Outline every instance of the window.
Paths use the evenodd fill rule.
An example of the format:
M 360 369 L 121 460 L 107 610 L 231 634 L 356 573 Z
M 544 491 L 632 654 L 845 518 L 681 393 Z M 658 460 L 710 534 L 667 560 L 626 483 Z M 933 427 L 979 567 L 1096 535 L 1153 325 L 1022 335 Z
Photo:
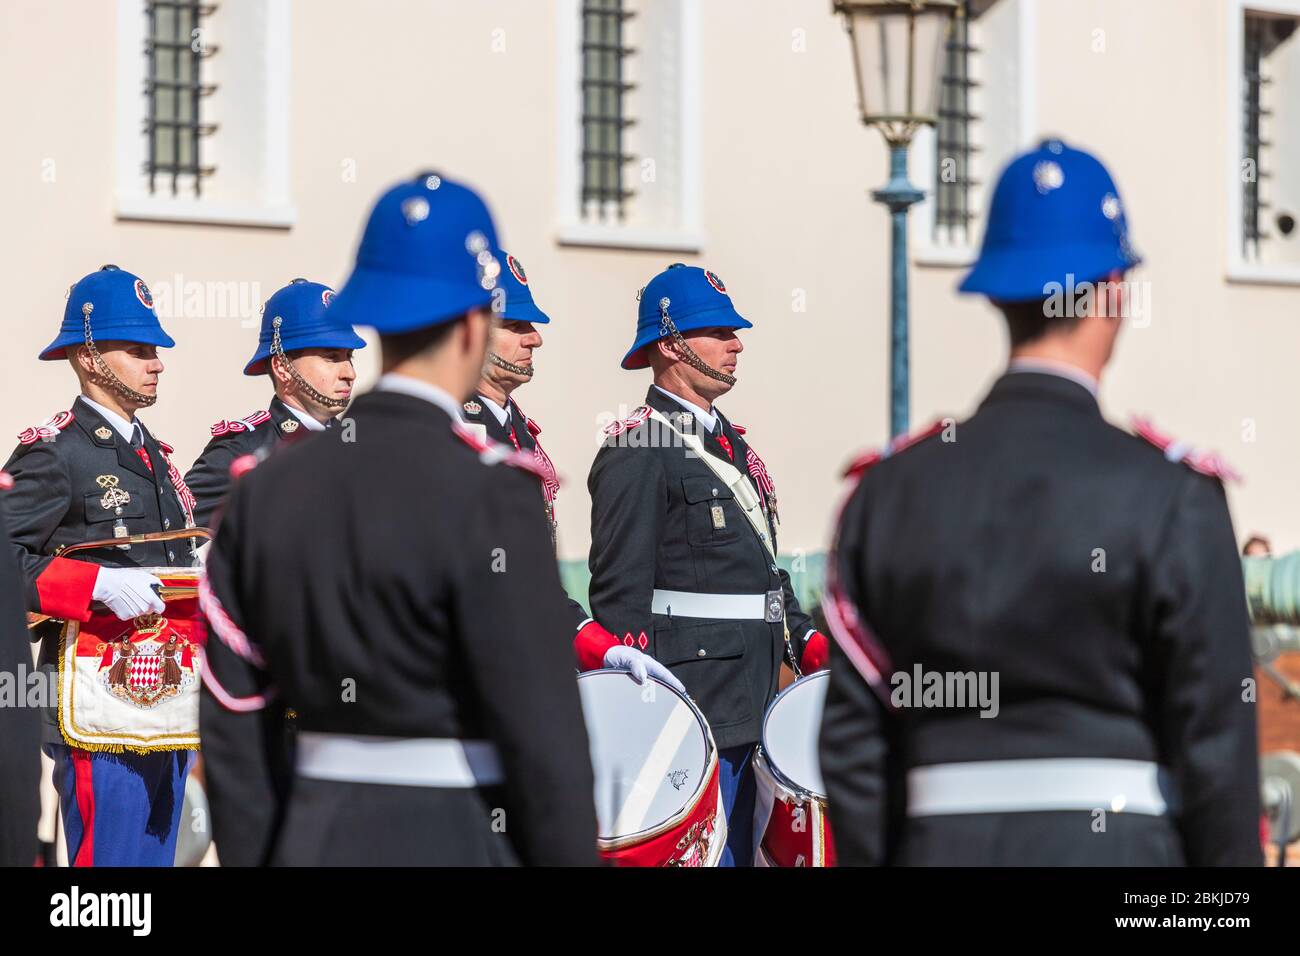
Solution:
M 287 227 L 296 219 L 289 195 L 289 0 L 118 0 L 116 100 L 116 215 L 121 218 Z
M 968 245 L 971 240 L 973 189 L 976 184 L 972 177 L 971 158 L 975 148 L 972 142 L 973 127 L 977 118 L 973 112 L 971 91 L 975 84 L 971 74 L 971 57 L 977 52 L 970 39 L 970 0 L 963 0 L 952 22 L 945 50 L 935 141 L 935 170 L 933 231 L 936 243 L 948 245 Z
M 699 250 L 698 8 L 694 0 L 562 0 L 559 6 L 558 185 L 558 240 L 565 244 L 686 251 Z
M 1292 40 L 1297 21 L 1292 17 L 1247 12 L 1244 19 L 1241 86 L 1242 207 L 1240 220 L 1242 258 L 1248 262 L 1300 261 L 1291 238 L 1295 232 L 1296 186 L 1294 178 L 1286 176 L 1280 161 L 1287 146 L 1298 146 L 1295 129 L 1296 110 L 1287 110 L 1277 87 L 1279 81 L 1300 80 L 1300 47 Z
M 627 115 L 627 95 L 634 87 L 624 79 L 627 58 L 636 52 L 624 44 L 624 23 L 635 15 L 624 9 L 623 0 L 586 0 L 582 9 L 583 24 L 582 55 L 582 166 L 581 213 L 583 218 L 615 216 L 622 221 L 625 215 L 625 200 L 633 194 L 622 186 L 624 167 L 633 157 L 624 151 L 624 132 L 634 123 Z
M 145 7 L 148 36 L 144 50 L 149 69 L 144 91 L 148 110 L 144 133 L 148 141 L 148 156 L 145 165 L 151 195 L 157 192 L 160 181 L 170 180 L 170 194 L 177 195 L 184 188 L 200 195 L 202 179 L 215 170 L 201 163 L 201 140 L 216 128 L 201 121 L 203 102 L 216 88 L 201 81 L 201 62 L 217 50 L 206 42 L 204 21 L 216 8 L 191 0 L 149 0 Z
M 1230 0 L 1227 5 L 1228 68 L 1228 278 L 1232 280 L 1300 284 L 1300 232 L 1296 228 L 1300 210 L 1300 100 L 1295 93 L 1300 86 L 1300 0 Z
M 911 152 L 911 178 L 928 196 L 915 209 L 917 236 L 916 257 L 921 264 L 961 266 L 973 261 L 979 242 L 980 218 L 987 202 L 987 190 L 1006 161 L 1037 138 L 1035 105 L 1032 95 L 1034 76 L 1034 0 L 961 0 L 952 23 L 943 59 L 937 126 L 918 130 Z

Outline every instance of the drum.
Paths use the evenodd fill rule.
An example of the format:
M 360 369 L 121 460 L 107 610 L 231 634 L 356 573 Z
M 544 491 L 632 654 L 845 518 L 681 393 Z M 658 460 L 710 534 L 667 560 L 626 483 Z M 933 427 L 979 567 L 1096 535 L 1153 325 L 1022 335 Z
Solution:
M 778 695 L 765 713 L 761 742 L 753 757 L 756 782 L 755 833 L 755 866 L 798 867 L 803 866 L 822 867 L 834 865 L 834 849 L 826 813 L 826 797 L 818 760 L 818 740 L 829 675 L 825 670 L 798 679 Z
M 595 801 L 599 826 L 598 849 L 603 858 L 618 866 L 717 866 L 725 843 L 727 830 L 719 785 L 718 756 L 709 725 L 690 699 L 673 688 L 649 678 L 642 686 L 623 670 L 596 670 L 580 674 L 577 681 L 588 734 L 595 781 Z
M 197 606 L 198 568 L 144 568 L 163 582 L 159 592 L 166 606 L 162 614 L 149 613 L 124 622 L 105 609 L 94 609 L 88 622 L 66 621 L 62 628 L 58 668 L 60 733 L 70 746 L 87 750 L 149 752 L 198 748 L 198 694 L 204 633 Z

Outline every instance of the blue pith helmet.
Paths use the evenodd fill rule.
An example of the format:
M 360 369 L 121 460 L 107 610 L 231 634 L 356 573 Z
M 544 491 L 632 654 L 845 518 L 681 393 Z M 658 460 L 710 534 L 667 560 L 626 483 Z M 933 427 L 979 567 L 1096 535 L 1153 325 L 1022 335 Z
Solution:
M 42 361 L 66 358 L 66 348 L 86 344 L 88 320 L 90 339 L 98 342 L 121 341 L 169 348 L 175 345 L 174 340 L 163 330 L 155 312 L 153 298 L 146 284 L 137 276 L 110 264 L 82 278 L 70 287 L 59 335 L 38 355 Z
M 338 322 L 330 305 L 336 294 L 328 286 L 301 278 L 297 278 L 273 294 L 263 307 L 260 336 L 257 350 L 244 369 L 246 375 L 261 375 L 267 371 L 275 334 L 279 334 L 279 346 L 286 352 L 309 348 L 334 348 L 357 349 L 364 348 L 366 342 L 347 324 Z
M 648 345 L 671 334 L 667 319 L 681 332 L 709 328 L 751 329 L 752 325 L 736 311 L 721 279 L 714 273 L 698 267 L 675 263 L 654 277 L 640 293 L 636 338 L 620 364 L 626 369 L 646 368 L 649 363 L 643 349 Z
M 535 324 L 546 324 L 550 322 L 549 316 L 535 304 L 527 276 L 521 263 L 511 255 L 503 251 L 501 255 L 504 260 L 505 266 L 499 278 L 498 289 L 499 304 L 496 308 L 497 314 L 503 321 L 520 321 Z
M 961 292 L 981 293 L 996 301 L 1015 302 L 1042 299 L 1052 294 L 1053 288 L 1099 281 L 1115 272 L 1124 272 L 1142 261 L 1130 243 L 1126 218 L 1117 187 L 1103 163 L 1087 152 L 1066 146 L 1061 140 L 1050 139 L 1014 159 L 1001 174 L 996 187 L 978 260 L 959 286 Z
M 416 179 L 399 183 L 382 194 L 371 211 L 357 253 L 355 268 L 331 305 L 335 320 L 352 325 L 374 328 L 382 334 L 403 333 L 451 321 L 476 308 L 489 309 L 501 270 L 495 225 L 484 201 L 473 189 L 433 173 L 422 173 Z

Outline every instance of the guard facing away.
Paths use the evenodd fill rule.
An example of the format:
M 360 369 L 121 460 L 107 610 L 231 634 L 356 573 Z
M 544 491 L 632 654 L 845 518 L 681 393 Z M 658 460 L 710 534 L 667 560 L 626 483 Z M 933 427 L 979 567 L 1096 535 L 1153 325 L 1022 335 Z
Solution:
M 193 498 L 170 457 L 173 448 L 155 438 L 135 414 L 155 403 L 163 367 L 157 349 L 175 345 L 157 320 L 148 288 L 138 277 L 109 264 L 71 286 L 60 333 L 40 355 L 41 360 L 67 360 L 78 378 L 80 393 L 70 408 L 23 432 L 6 466 L 14 485 L 3 498 L 14 553 L 25 577 L 27 611 L 50 618 L 31 632 L 42 640 L 40 664 L 47 675 L 61 670 L 60 690 L 70 682 L 74 660 L 60 660 L 60 623 L 90 621 L 93 601 L 124 622 L 166 609 L 155 589 L 163 582 L 146 568 L 189 567 L 194 563 L 194 538 L 137 544 L 125 540 L 141 534 L 182 530 L 193 526 Z M 52 759 L 70 860 L 75 865 L 172 866 L 190 750 L 169 748 L 166 737 L 156 731 L 158 714 L 178 704 L 172 700 L 135 705 L 124 719 L 118 744 L 93 745 L 75 736 L 66 701 L 47 711 L 44 744 Z M 94 695 L 110 693 L 112 681 L 73 684 L 87 693 L 82 709 L 119 705 Z M 70 546 L 103 539 L 123 539 L 123 544 L 60 556 Z
M 592 497 L 591 610 L 595 619 L 626 642 L 669 668 L 703 712 L 719 747 L 721 788 L 728 821 L 728 842 L 720 865 L 749 865 L 753 857 L 754 779 L 751 758 L 765 711 L 777 692 L 781 661 L 807 673 L 824 665 L 828 643 L 800 608 L 787 573 L 777 565 L 777 500 L 773 481 L 740 427 L 732 424 L 713 403 L 733 387 L 741 343 L 735 332 L 752 326 L 735 309 L 722 281 L 714 273 L 677 263 L 653 278 L 641 293 L 636 339 L 621 364 L 628 369 L 651 368 L 655 377 L 644 404 L 630 418 L 609 425 L 587 482 Z M 592 667 L 593 653 L 579 645 L 579 657 Z
M 264 305 L 258 349 L 243 371 L 246 376 L 269 375 L 275 392 L 267 407 L 236 419 L 219 421 L 211 427 L 211 439 L 184 479 L 196 498 L 195 519 L 200 525 L 211 526 L 213 514 L 229 490 L 231 463 L 249 454 L 261 459 L 280 442 L 331 428 L 349 403 L 355 376 L 352 354 L 366 344 L 349 325 L 334 322 L 328 307 L 336 294 L 327 286 L 298 277 L 276 292 Z
M 478 441 L 458 418 L 482 371 L 491 324 L 491 300 L 501 269 L 492 219 L 476 192 L 433 173 L 385 191 L 372 210 L 351 276 L 332 306 L 338 320 L 379 331 L 384 376 L 350 408 L 351 441 L 336 429 L 272 456 L 236 481 L 211 550 L 201 601 L 211 627 L 201 725 L 215 841 L 224 864 L 430 865 L 590 864 L 597 861 L 592 769 L 566 635 L 573 633 L 547 527 L 538 471 L 531 457 Z M 296 711 L 296 755 L 286 751 L 285 708 Z
M 487 362 L 475 393 L 462 407 L 466 426 L 481 437 L 530 456 L 542 473 L 545 510 L 554 546 L 556 537 L 555 502 L 560 482 L 551 460 L 540 444 L 541 426 L 521 411 L 512 394 L 517 388 L 533 380 L 536 369 L 532 353 L 544 344 L 537 326 L 550 323 L 550 317 L 536 305 L 524 266 L 510 254 L 502 252 L 505 266 L 499 277 L 493 307 L 499 321 L 492 334 Z M 575 647 L 581 669 L 608 668 L 626 670 L 640 683 L 649 675 L 681 689 L 680 683 L 672 673 L 637 647 L 623 643 L 592 618 L 578 601 L 569 600 L 575 635 Z
M 821 737 L 821 764 L 841 864 L 965 865 L 1236 865 L 1260 863 L 1258 776 L 1247 611 L 1241 570 L 1221 479 L 1228 473 L 1216 458 L 1110 426 L 1099 411 L 1096 387 L 1119 336 L 1128 290 L 1123 276 L 1137 264 L 1117 186 L 1101 163 L 1089 154 L 1052 139 L 1012 161 L 997 183 L 980 257 L 961 289 L 987 296 L 1007 319 L 1011 345 L 1009 366 L 968 421 L 948 421 L 858 461 L 829 566 L 827 616 L 836 639 Z

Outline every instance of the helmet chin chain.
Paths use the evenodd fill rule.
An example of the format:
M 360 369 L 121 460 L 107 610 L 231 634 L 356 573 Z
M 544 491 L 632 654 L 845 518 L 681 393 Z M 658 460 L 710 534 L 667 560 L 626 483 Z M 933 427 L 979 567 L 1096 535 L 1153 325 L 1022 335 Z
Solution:
M 83 319 L 84 342 L 91 356 L 98 375 L 106 385 L 140 407 L 149 407 L 156 403 L 157 397 L 144 394 L 129 387 L 111 370 L 103 359 L 94 341 L 91 326 L 91 314 L 93 310 L 93 303 L 85 302 L 82 307 Z
M 668 308 L 671 300 L 667 297 L 662 297 L 659 302 L 661 315 L 660 336 L 671 335 L 685 362 L 706 376 L 730 386 L 736 384 L 736 377 L 711 367 L 690 347 L 669 315 Z
M 488 351 L 488 362 L 510 372 L 530 378 L 534 375 L 535 370 L 531 367 L 525 367 L 506 361 L 494 352 Z
M 272 319 L 273 330 L 272 334 L 271 351 L 272 355 L 279 358 L 295 383 L 309 398 L 325 407 L 335 409 L 341 409 L 347 406 L 349 399 L 340 399 L 327 397 L 312 386 L 307 382 L 284 351 L 280 337 L 281 317 L 277 316 Z

